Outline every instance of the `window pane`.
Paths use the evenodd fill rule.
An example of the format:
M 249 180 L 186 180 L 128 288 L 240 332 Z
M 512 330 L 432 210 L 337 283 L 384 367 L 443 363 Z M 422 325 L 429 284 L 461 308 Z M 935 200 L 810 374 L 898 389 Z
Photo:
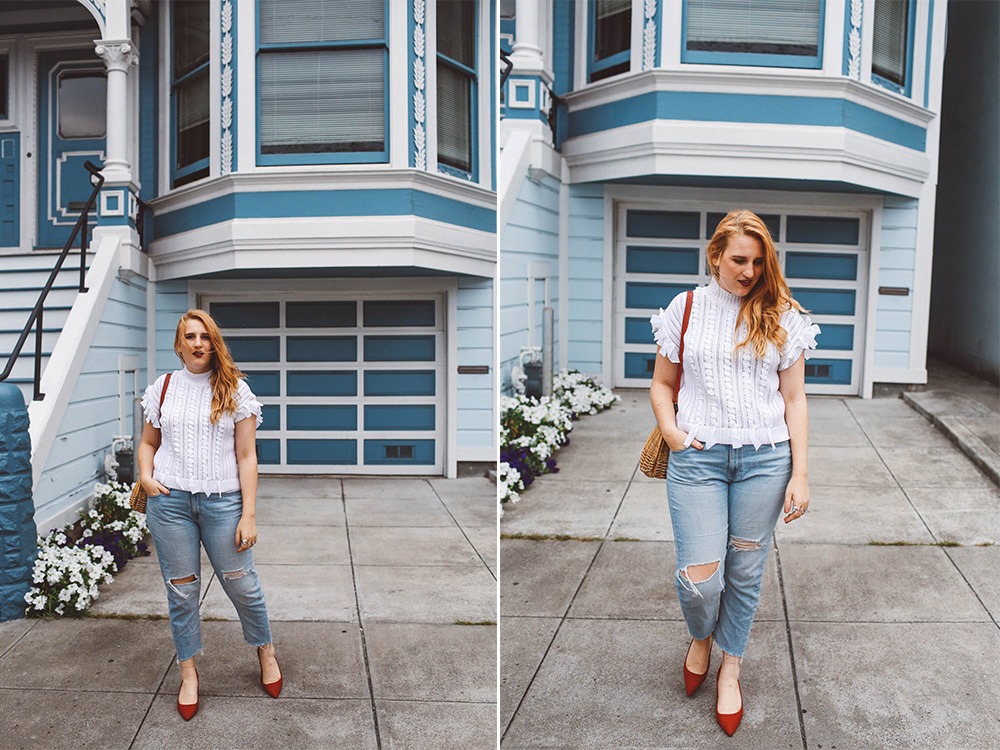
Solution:
M 440 163 L 471 173 L 472 169 L 471 100 L 472 82 L 470 78 L 447 64 L 439 61 L 437 68 L 438 159 Z
M 601 60 L 612 56 L 617 53 L 630 49 L 631 43 L 631 0 L 597 0 L 595 12 L 594 47 L 594 60 Z
M 438 52 L 470 68 L 475 69 L 475 43 L 476 37 L 475 30 L 476 4 L 474 0 L 437 0 L 437 28 Z
M 8 114 L 9 89 L 8 80 L 8 57 L 5 55 L 0 55 L 0 118 L 6 118 Z
M 384 24 L 385 4 L 380 0 L 259 0 L 259 31 L 261 44 L 279 44 L 381 39 L 385 37 Z
M 209 56 L 209 2 L 202 0 L 178 2 L 172 3 L 173 23 L 173 62 L 174 78 L 178 78 L 207 61 Z
M 908 0 L 876 0 L 874 7 L 873 36 L 873 54 L 872 69 L 874 73 L 901 86 L 905 86 L 908 31 L 907 27 L 909 11 Z
M 104 137 L 106 130 L 106 79 L 103 74 L 96 73 L 62 74 L 59 80 L 58 105 L 59 135 L 64 138 L 89 138 Z
M 688 0 L 686 21 L 687 39 L 686 50 L 703 51 L 814 56 L 818 54 L 820 26 L 820 0 Z
M 264 53 L 260 54 L 260 136 L 262 154 L 383 151 L 385 125 L 384 88 L 384 49 L 355 49 Z
M 177 119 L 176 151 L 178 168 L 184 167 L 209 157 L 209 69 L 205 68 L 175 87 Z

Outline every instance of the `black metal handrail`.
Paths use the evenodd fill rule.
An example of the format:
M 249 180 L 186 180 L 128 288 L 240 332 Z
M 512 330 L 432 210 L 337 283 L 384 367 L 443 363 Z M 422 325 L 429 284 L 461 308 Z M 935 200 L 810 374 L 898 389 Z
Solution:
M 42 400 L 45 394 L 40 392 L 43 323 L 44 303 L 78 235 L 80 236 L 80 269 L 79 292 L 83 293 L 89 291 L 85 285 L 86 269 L 86 256 L 89 245 L 89 213 L 93 208 L 104 181 L 99 168 L 89 161 L 85 161 L 84 167 L 96 180 L 93 190 L 57 260 L 21 333 L 17 342 L 9 356 L 5 369 L 0 374 L 0 383 L 8 378 L 33 327 L 35 331 L 34 376 L 34 393 L 33 400 Z

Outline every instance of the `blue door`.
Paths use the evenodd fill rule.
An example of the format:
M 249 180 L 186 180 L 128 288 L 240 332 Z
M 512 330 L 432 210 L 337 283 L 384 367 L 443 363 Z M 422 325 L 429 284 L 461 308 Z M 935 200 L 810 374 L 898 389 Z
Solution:
M 91 49 L 66 50 L 38 54 L 38 105 L 39 121 L 38 144 L 38 214 L 36 248 L 63 248 L 92 190 L 89 173 L 82 166 L 87 159 L 102 167 L 105 158 L 106 140 L 106 77 L 103 63 Z

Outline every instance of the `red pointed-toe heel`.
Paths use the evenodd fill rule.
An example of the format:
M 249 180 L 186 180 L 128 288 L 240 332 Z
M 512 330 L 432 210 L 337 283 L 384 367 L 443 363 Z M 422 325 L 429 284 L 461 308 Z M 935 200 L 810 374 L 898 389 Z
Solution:
M 693 639 L 689 644 L 688 652 L 686 652 L 683 667 L 683 673 L 686 693 L 689 698 L 695 693 L 705 680 L 709 671 L 709 667 L 706 667 L 705 673 L 701 674 L 697 674 L 690 671 L 686 665 L 687 657 L 693 644 Z
M 716 716 L 718 724 L 728 736 L 732 736 L 738 728 L 741 722 L 743 714 L 743 701 L 740 680 L 737 681 L 741 701 L 739 710 L 735 713 L 723 714 L 718 711 L 718 679 L 721 672 L 721 665 L 717 674 L 716 705 Z
M 275 699 L 279 697 L 283 683 L 283 677 L 281 676 L 275 681 L 266 684 L 263 679 L 263 667 L 261 664 L 261 675 L 260 682 L 266 693 Z M 258 647 L 258 657 L 260 660 L 260 647 Z
M 198 711 L 199 707 L 199 701 L 197 700 L 192 704 L 181 704 L 178 696 L 177 709 L 182 718 L 186 721 L 188 721 L 192 719 Z M 200 688 L 200 677 L 196 670 L 196 678 L 198 678 L 199 684 L 199 690 Z

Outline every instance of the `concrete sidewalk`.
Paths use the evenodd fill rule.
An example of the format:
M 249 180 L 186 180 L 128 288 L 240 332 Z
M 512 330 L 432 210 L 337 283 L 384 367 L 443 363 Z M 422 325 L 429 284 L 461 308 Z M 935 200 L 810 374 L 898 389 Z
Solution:
M 745 715 L 737 734 L 729 740 L 714 722 L 714 679 L 690 700 L 684 695 L 681 666 L 689 639 L 673 586 L 675 556 L 663 482 L 648 479 L 637 470 L 638 454 L 653 422 L 646 391 L 623 391 L 620 405 L 575 423 L 571 444 L 557 454 L 561 472 L 542 477 L 501 520 L 501 728 L 503 748 L 786 748 L 934 748 L 965 750 L 1000 747 L 1000 706 L 996 675 L 1000 659 L 1000 489 L 948 439 L 901 399 L 810 398 L 810 513 L 788 527 L 780 522 L 743 671 Z M 716 648 L 710 669 L 715 672 L 721 655 Z
M 197 717 L 185 723 L 175 709 L 179 675 L 166 616 L 166 595 L 155 557 L 133 560 L 101 595 L 86 618 L 53 620 L 24 620 L 0 624 L 0 748 L 272 748 L 493 748 L 496 741 L 496 486 L 485 479 L 366 479 L 263 477 L 257 506 L 259 541 L 254 554 L 267 599 L 285 689 L 277 701 L 263 694 L 254 650 L 244 643 L 237 615 L 203 557 L 203 656 L 198 658 L 202 701 Z

